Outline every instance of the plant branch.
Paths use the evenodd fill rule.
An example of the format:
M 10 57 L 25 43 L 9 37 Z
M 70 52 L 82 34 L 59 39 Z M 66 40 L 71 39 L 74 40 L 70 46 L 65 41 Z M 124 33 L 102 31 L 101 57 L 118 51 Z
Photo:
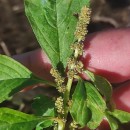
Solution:
M 64 103 L 65 109 L 64 107 L 65 111 L 65 118 L 67 118 L 68 112 L 68 103 L 70 95 L 71 85 L 72 87 L 73 77 L 72 79 L 68 79 L 66 90 L 64 96 Z

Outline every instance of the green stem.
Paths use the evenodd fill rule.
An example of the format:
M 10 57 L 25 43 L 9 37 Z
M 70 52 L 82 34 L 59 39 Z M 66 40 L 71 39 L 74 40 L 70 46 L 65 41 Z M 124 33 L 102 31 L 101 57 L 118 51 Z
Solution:
M 58 124 L 57 130 L 64 130 L 65 126 L 65 124 L 61 119 L 55 118 L 54 119 Z
M 68 103 L 70 95 L 71 86 L 72 86 L 73 79 L 68 79 L 66 90 L 65 94 L 64 95 L 64 102 L 65 116 L 65 120 L 67 117 L 69 108 L 68 107 Z
M 58 124 L 58 130 L 64 130 L 65 126 L 65 125 Z
M 58 124 L 57 128 L 53 130 L 64 130 L 65 126 L 65 124 L 63 120 L 63 119 L 52 117 L 44 116 L 43 118 L 42 116 L 43 122 L 39 123 L 41 124 L 45 121 L 50 120 L 57 122 Z M 40 117 L 40 119 L 41 119 L 41 118 Z
M 76 60 L 79 54 L 78 50 L 76 48 L 74 55 L 75 59 L 76 57 Z
M 47 117 L 45 118 L 53 121 L 56 121 L 58 124 L 57 128 L 53 129 L 56 130 L 64 130 L 65 126 L 65 124 L 62 119 L 57 118 L 53 117 Z

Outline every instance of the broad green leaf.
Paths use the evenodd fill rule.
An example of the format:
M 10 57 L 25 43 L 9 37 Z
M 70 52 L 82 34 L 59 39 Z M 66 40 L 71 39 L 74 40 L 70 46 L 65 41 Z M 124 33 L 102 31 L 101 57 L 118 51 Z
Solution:
M 118 130 L 119 126 L 118 125 L 118 121 L 110 115 L 107 113 L 106 112 L 106 117 L 110 126 L 111 130 Z
M 91 117 L 91 112 L 89 108 L 87 106 L 87 100 L 86 100 L 87 98 L 85 86 L 84 82 L 81 80 L 80 79 L 76 87 L 76 88 L 72 97 L 72 105 L 70 111 L 71 115 L 73 119 L 76 123 L 81 125 L 81 127 L 82 127 L 86 126 Z
M 115 109 L 113 112 L 107 112 L 114 117 L 122 123 L 126 123 L 130 122 L 130 113 L 123 111 Z
M 95 74 L 87 70 L 85 70 L 85 72 L 94 83 L 95 85 L 99 90 L 102 94 L 104 97 L 105 95 L 106 102 L 109 102 L 111 100 L 112 92 L 112 87 L 110 83 L 103 77 Z
M 49 120 L 45 117 L 38 117 L 31 115 L 26 114 L 18 111 L 7 108 L 0 108 L 0 130 L 33 130 L 39 122 L 43 121 L 44 120 Z
M 32 105 L 33 110 L 34 109 L 37 116 L 50 116 L 54 117 L 54 109 L 55 103 L 52 99 L 48 97 L 43 95 L 41 95 L 37 96 L 34 100 L 34 101 Z
M 25 11 L 28 18 L 30 22 L 34 32 L 42 48 L 44 49 L 51 61 L 53 66 L 56 67 L 60 64 L 61 66 L 62 64 L 64 68 L 66 67 L 67 59 L 72 53 L 70 46 L 75 40 L 74 33 L 75 32 L 78 19 L 75 16 L 76 14 L 80 12 L 81 8 L 86 5 L 89 6 L 89 0 L 25 0 Z
M 30 71 L 22 65 L 16 61 L 6 56 L 2 55 L 0 55 L 0 102 L 1 102 L 13 95 L 15 93 L 28 86 L 33 85 L 40 82 L 47 83 L 47 81 L 41 80 L 34 76 L 31 71 Z
M 106 105 L 104 100 L 101 96 L 97 90 L 91 83 L 87 82 L 85 84 L 86 89 L 87 101 L 87 105 L 90 110 L 91 110 L 92 115 L 91 119 L 87 124 L 87 126 L 91 129 L 96 129 L 100 124 L 105 115 L 105 113 Z
M 32 106 L 35 111 L 37 116 L 47 116 L 54 117 L 55 115 L 55 111 L 54 110 L 55 106 L 54 102 L 51 98 L 41 95 L 39 95 L 39 96 L 35 98 L 33 103 Z M 44 128 L 48 127 L 52 125 L 53 121 L 44 121 L 40 123 L 37 127 L 37 129 L 40 128 Z

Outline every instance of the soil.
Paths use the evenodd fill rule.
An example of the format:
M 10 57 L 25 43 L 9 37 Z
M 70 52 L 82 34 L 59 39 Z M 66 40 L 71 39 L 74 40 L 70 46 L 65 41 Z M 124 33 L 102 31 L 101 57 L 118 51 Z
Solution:
M 18 54 L 30 51 L 35 49 L 39 47 L 38 42 L 37 42 L 30 26 L 24 12 L 24 0 L 0 0 L 0 49 L 0 53 L 4 53 L 8 55 L 11 55 Z M 113 28 L 126 27 L 130 26 L 130 0 L 91 0 L 92 16 L 91 23 L 89 26 L 89 33 L 102 30 L 104 29 Z
M 0 0 L 0 53 L 3 54 L 10 56 L 23 53 L 34 50 L 40 47 L 34 35 L 27 19 L 24 12 L 24 0 Z M 130 25 L 130 0 L 91 0 L 92 15 L 91 22 L 88 28 L 89 28 L 89 33 L 91 33 L 102 30 L 112 28 L 129 27 Z M 18 109 L 27 113 L 31 113 L 33 112 L 30 106 L 33 97 L 38 94 L 45 93 L 46 93 L 47 89 L 47 88 L 37 88 L 35 89 L 27 92 L 23 94 L 20 93 L 15 95 L 12 100 L 10 100 L 3 102 L 0 106 L 7 106 L 14 109 Z

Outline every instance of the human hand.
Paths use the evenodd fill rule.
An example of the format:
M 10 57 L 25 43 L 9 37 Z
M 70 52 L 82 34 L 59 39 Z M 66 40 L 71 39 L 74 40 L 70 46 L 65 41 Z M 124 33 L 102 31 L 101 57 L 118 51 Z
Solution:
M 84 65 L 85 68 L 90 70 L 100 75 L 105 77 L 112 83 L 121 83 L 126 81 L 130 79 L 130 42 L 129 44 L 130 39 L 129 34 L 130 36 L 130 27 L 125 29 L 108 30 L 106 31 L 100 32 L 89 35 L 88 36 L 85 41 L 84 53 L 82 58 L 80 59 L 83 61 Z M 50 62 L 46 55 L 40 50 L 35 50 L 37 51 L 30 52 L 22 55 L 16 56 L 14 58 L 19 61 L 27 67 L 37 75 L 44 78 L 48 80 L 52 80 L 51 76 L 49 73 L 51 66 Z M 119 87 L 115 88 L 113 94 L 113 100 L 115 101 L 117 108 L 130 112 L 130 104 L 129 100 L 130 96 L 130 82 L 126 82 L 128 83 L 123 84 Z M 97 129 L 99 130 L 103 130 L 103 129 L 107 130 L 107 125 L 103 122 L 101 126 Z M 86 78 L 85 74 L 83 77 Z

